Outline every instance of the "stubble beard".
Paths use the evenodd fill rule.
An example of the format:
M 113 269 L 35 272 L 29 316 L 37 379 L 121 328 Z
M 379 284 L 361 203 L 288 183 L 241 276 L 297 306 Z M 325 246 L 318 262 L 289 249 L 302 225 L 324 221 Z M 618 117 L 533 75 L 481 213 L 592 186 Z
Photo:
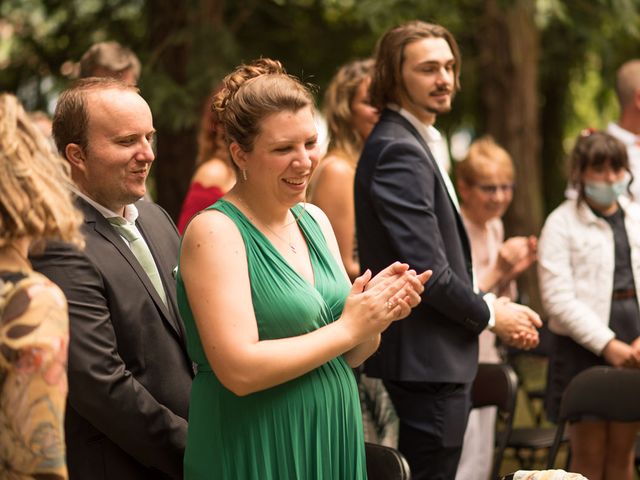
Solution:
M 449 100 L 446 104 L 442 105 L 425 105 L 424 110 L 432 114 L 437 115 L 450 112 L 452 108 L 452 104 L 454 96 L 453 92 L 449 90 L 445 90 L 441 91 L 436 91 L 435 93 L 449 93 Z

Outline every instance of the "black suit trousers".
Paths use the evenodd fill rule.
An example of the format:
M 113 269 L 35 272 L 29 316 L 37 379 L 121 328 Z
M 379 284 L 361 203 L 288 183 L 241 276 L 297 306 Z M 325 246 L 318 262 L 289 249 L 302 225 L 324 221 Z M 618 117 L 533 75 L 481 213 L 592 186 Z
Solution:
M 413 480 L 451 480 L 455 477 L 461 453 L 464 434 L 471 405 L 470 392 L 470 384 L 383 381 L 400 419 L 399 449 L 408 460 L 411 470 Z

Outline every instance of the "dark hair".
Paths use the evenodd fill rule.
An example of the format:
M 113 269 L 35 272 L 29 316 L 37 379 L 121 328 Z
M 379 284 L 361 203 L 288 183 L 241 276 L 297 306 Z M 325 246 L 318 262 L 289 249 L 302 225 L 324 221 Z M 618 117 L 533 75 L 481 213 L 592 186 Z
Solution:
M 454 90 L 460 90 L 459 78 L 461 65 L 461 58 L 458 46 L 452 34 L 442 26 L 415 20 L 397 26 L 387 31 L 376 44 L 375 65 L 370 92 L 372 105 L 381 111 L 389 103 L 399 103 L 398 90 L 405 87 L 402 77 L 402 67 L 405 60 L 404 56 L 406 45 L 425 38 L 443 38 L 448 44 L 454 57 Z
M 244 151 L 251 152 L 256 137 L 260 130 L 260 123 L 268 115 L 284 111 L 291 111 L 296 112 L 303 108 L 313 106 L 314 102 L 311 92 L 298 78 L 287 74 L 279 61 L 263 58 L 239 66 L 222 80 L 223 87 L 215 96 L 213 100 L 213 108 L 217 113 L 225 132 L 227 143 L 236 142 Z
M 91 91 L 110 89 L 126 90 L 139 93 L 138 88 L 127 84 L 117 79 L 109 77 L 90 77 L 77 80 L 61 93 L 53 116 L 52 133 L 59 153 L 64 157 L 67 144 L 76 144 L 85 149 L 87 145 L 87 137 L 88 115 L 86 103 L 86 94 Z
M 230 163 L 228 151 L 224 141 L 224 128 L 216 112 L 211 105 L 212 100 L 223 87 L 219 84 L 210 93 L 205 100 L 202 111 L 197 138 L 198 149 L 196 161 L 195 163 L 196 167 L 214 158 L 220 159 Z
M 570 183 L 578 192 L 578 197 L 579 201 L 584 200 L 584 185 L 582 181 L 582 176 L 587 168 L 608 165 L 615 170 L 619 170 L 623 169 L 627 171 L 633 182 L 633 175 L 630 169 L 626 146 L 619 140 L 606 132 L 585 129 L 579 135 L 570 156 Z M 628 196 L 632 196 L 628 187 Z

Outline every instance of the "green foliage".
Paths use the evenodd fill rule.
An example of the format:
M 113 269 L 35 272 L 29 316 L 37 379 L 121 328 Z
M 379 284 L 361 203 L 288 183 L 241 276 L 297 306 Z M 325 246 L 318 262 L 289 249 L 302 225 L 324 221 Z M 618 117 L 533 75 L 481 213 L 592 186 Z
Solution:
M 114 38 L 137 52 L 143 65 L 141 90 L 151 104 L 156 124 L 167 132 L 192 131 L 198 122 L 202 103 L 213 87 L 235 64 L 265 55 L 280 59 L 290 72 L 318 85 L 320 96 L 338 66 L 354 58 L 370 57 L 380 34 L 393 25 L 416 18 L 443 24 L 455 34 L 463 53 L 462 78 L 463 89 L 458 95 L 453 112 L 439 119 L 438 127 L 449 133 L 462 126 L 482 133 L 484 120 L 478 96 L 480 81 L 486 73 L 479 64 L 478 45 L 482 41 L 480 21 L 488 0 L 454 0 L 447 2 L 427 2 L 423 0 L 186 0 L 178 3 L 167 0 L 3 0 L 0 4 L 0 89 L 17 92 L 29 109 L 48 109 L 65 82 L 72 65 L 93 42 Z M 541 49 L 539 86 L 543 151 L 541 157 L 546 175 L 553 177 L 546 192 L 548 207 L 558 200 L 564 181 L 560 166 L 577 131 L 585 125 L 603 126 L 616 115 L 615 101 L 611 93 L 616 69 L 626 59 L 640 56 L 640 0 L 498 0 L 503 7 L 522 1 L 536 1 L 535 21 L 540 33 Z
M 2 71 L 0 78 L 0 90 L 17 92 L 27 107 L 31 109 L 46 109 L 67 80 L 61 69 L 65 66 L 68 74 L 70 61 L 77 61 L 92 42 L 108 39 L 121 40 L 135 50 L 140 44 L 139 13 L 144 4 L 143 0 L 4 0 L 0 5 L 0 67 Z M 22 88 L 36 83 L 36 88 Z

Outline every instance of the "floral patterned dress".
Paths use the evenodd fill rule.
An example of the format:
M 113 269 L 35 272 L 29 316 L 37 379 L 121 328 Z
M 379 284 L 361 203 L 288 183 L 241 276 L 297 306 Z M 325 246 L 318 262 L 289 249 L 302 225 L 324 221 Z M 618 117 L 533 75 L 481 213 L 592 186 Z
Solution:
M 64 415 L 67 391 L 66 365 L 68 340 L 68 315 L 65 297 L 59 288 L 42 275 L 32 272 L 13 272 L 1 271 L 0 276 L 0 478 L 4 480 L 41 479 L 56 480 L 68 478 L 65 462 Z

